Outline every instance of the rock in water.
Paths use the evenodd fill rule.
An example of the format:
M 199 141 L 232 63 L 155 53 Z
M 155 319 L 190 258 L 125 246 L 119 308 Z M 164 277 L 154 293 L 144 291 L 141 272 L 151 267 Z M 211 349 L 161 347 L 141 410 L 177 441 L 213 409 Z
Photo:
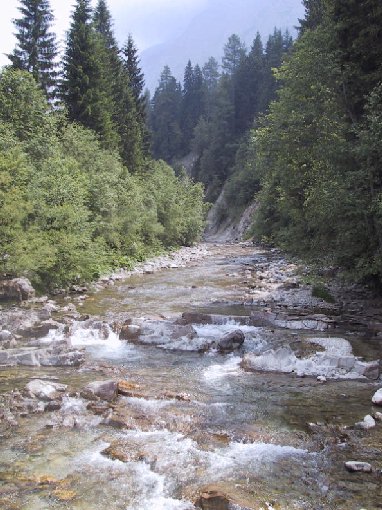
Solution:
M 9 280 L 4 280 L 0 281 L 0 299 L 7 300 L 16 300 L 20 301 L 27 300 L 31 299 L 35 297 L 35 290 L 32 286 L 30 281 L 26 278 L 17 278 Z
M 111 380 L 107 380 L 105 381 L 94 381 L 85 386 L 85 387 L 81 392 L 81 397 L 91 400 L 96 400 L 99 398 L 106 401 L 113 401 L 117 397 L 118 387 L 118 382 Z
M 203 510 L 230 510 L 230 502 L 226 495 L 220 491 L 212 488 L 205 488 L 202 492 L 200 497 L 195 505 Z
M 53 382 L 49 381 L 40 380 L 36 379 L 29 382 L 26 386 L 26 390 L 29 396 L 37 398 L 44 401 L 50 401 L 57 400 L 63 397 L 59 394 L 65 391 L 67 387 L 66 385 Z
M 382 388 L 376 392 L 372 398 L 372 403 L 379 406 L 382 406 Z
M 371 415 L 367 415 L 362 421 L 355 424 L 355 427 L 358 428 L 366 430 L 373 428 L 376 426 L 376 423 L 374 419 Z
M 372 471 L 372 467 L 369 463 L 363 462 L 353 461 L 349 461 L 345 463 L 345 465 L 346 469 L 350 472 L 360 472 L 371 473 Z
M 218 343 L 218 349 L 223 352 L 229 352 L 237 349 L 241 347 L 244 342 L 245 338 L 244 333 L 240 330 L 236 330 L 227 334 L 220 339 Z

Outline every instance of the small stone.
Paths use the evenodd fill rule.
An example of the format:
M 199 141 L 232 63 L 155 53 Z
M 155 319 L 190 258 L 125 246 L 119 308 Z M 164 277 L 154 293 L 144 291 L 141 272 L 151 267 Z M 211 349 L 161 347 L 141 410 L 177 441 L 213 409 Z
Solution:
M 327 378 L 324 376 L 318 376 L 317 379 L 317 381 L 322 382 L 322 383 L 327 382 Z
M 118 383 L 118 393 L 125 396 L 131 397 L 135 395 L 136 394 L 136 390 L 140 390 L 140 386 L 134 383 L 124 380 L 120 380 Z
M 347 461 L 349 462 L 345 462 L 345 466 L 348 471 L 351 472 L 360 472 L 371 473 L 372 471 L 372 467 L 369 463 L 356 461 Z
M 382 413 L 380 412 L 376 412 L 374 415 L 374 419 L 377 421 L 382 421 Z

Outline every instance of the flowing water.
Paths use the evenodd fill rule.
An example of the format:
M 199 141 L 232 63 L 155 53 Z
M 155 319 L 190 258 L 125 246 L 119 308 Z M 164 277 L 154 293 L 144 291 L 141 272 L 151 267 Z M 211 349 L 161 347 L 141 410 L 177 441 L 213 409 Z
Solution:
M 353 510 L 382 508 L 381 475 L 348 473 L 342 464 L 347 460 L 368 460 L 380 467 L 381 425 L 372 431 L 359 433 L 355 441 L 346 441 L 338 431 L 359 421 L 371 411 L 370 399 L 376 387 L 374 383 L 358 381 L 331 381 L 321 385 L 313 378 L 299 378 L 290 374 L 250 373 L 240 369 L 241 353 L 221 355 L 215 351 L 199 352 L 167 348 L 156 344 L 155 330 L 149 345 L 124 342 L 111 332 L 106 340 L 79 322 L 72 334 L 72 345 L 85 347 L 92 362 L 82 369 L 58 368 L 15 368 L 0 370 L 0 390 L 4 392 L 13 387 L 23 388 L 31 377 L 54 377 L 69 386 L 71 393 L 65 396 L 61 410 L 22 418 L 17 429 L 1 436 L 0 475 L 0 508 L 7 510 L 47 510 L 53 509 L 92 510 L 192 510 L 198 494 L 207 485 L 228 495 L 233 503 L 203 508 L 222 509 L 341 509 Z M 100 317 L 111 324 L 132 317 L 151 318 L 156 325 L 164 318 L 172 318 L 185 311 L 200 311 L 223 315 L 221 324 L 194 325 L 199 337 L 219 338 L 225 333 L 241 327 L 246 336 L 245 349 L 255 352 L 270 341 L 263 328 L 240 324 L 240 317 L 250 316 L 251 307 L 243 305 L 244 288 L 243 275 L 248 266 L 264 261 L 265 255 L 251 247 L 238 246 L 210 247 L 212 255 L 187 267 L 133 277 L 91 295 L 82 306 L 82 313 Z M 119 398 L 112 408 L 114 413 L 124 417 L 125 426 L 105 422 L 104 417 L 88 409 L 88 402 L 79 396 L 80 389 L 90 381 L 109 378 L 114 371 L 116 379 L 128 380 L 145 393 Z M 357 345 L 357 354 L 372 358 L 376 345 L 359 341 L 361 333 L 349 332 L 348 338 Z M 322 423 L 326 433 L 312 433 L 307 422 Z M 297 336 L 302 332 L 284 333 Z

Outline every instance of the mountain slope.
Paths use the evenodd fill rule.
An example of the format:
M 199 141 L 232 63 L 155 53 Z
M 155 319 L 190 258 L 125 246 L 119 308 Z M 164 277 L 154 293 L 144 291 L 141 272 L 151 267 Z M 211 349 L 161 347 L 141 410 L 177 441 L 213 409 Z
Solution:
M 183 72 L 189 58 L 195 64 L 203 65 L 211 55 L 220 60 L 223 52 L 223 47 L 230 35 L 235 32 L 250 46 L 258 30 L 265 41 L 274 28 L 289 29 L 292 33 L 299 20 L 297 19 L 303 15 L 303 8 L 300 0 L 234 0 L 208 0 L 205 8 L 192 18 L 184 31 L 179 35 L 171 37 L 165 42 L 147 49 L 141 55 L 142 66 L 145 73 L 147 86 L 152 92 L 157 85 L 161 70 L 168 64 L 176 78 L 182 81 L 183 77 Z

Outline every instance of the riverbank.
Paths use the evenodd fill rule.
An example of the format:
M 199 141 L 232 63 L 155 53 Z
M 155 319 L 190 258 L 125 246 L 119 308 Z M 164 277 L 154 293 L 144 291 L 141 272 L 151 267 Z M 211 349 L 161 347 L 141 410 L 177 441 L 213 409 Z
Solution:
M 381 385 L 377 361 L 381 343 L 377 325 L 378 308 L 369 309 L 370 301 L 352 311 L 350 295 L 342 294 L 337 284 L 329 288 L 335 303 L 312 296 L 312 285 L 307 285 L 304 268 L 283 258 L 282 254 L 245 243 L 232 245 L 206 245 L 177 259 L 152 261 L 124 279 L 107 279 L 101 286 L 56 302 L 45 299 L 2 311 L 2 320 L 7 319 L 17 344 L 0 350 L 0 354 L 23 348 L 28 366 L 20 363 L 0 369 L 0 432 L 4 446 L 1 462 L 0 501 L 4 509 L 37 510 L 43 508 L 102 509 L 106 504 L 113 510 L 122 506 L 128 510 L 224 508 L 302 510 L 378 508 L 382 442 L 382 426 L 379 422 L 379 407 L 370 401 Z M 370 464 L 370 473 L 363 464 L 358 472 L 350 472 L 344 463 L 354 461 Z

